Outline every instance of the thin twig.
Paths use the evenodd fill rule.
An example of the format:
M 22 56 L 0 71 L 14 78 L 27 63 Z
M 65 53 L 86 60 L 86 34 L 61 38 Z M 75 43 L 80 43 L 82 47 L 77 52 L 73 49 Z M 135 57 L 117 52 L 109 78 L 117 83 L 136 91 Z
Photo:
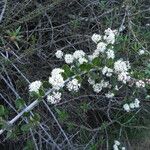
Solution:
M 6 11 L 7 0 L 4 0 L 4 5 L 2 11 L 0 15 L 0 24 L 2 20 L 4 15 L 5 9 Z

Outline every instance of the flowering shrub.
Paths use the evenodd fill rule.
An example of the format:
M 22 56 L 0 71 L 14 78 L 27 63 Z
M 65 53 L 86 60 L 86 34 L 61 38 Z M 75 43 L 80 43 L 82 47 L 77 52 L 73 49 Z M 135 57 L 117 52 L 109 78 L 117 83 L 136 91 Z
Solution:
M 115 94 L 119 95 L 119 91 L 120 93 L 124 88 L 125 87 L 136 88 L 140 90 L 145 87 L 145 83 L 144 80 L 145 79 L 141 80 L 135 78 L 133 73 L 131 64 L 130 64 L 129 60 L 123 60 L 123 58 L 118 58 L 117 51 L 115 51 L 115 41 L 116 43 L 118 36 L 119 38 L 119 32 L 116 30 L 112 30 L 109 28 L 106 30 L 104 35 L 100 35 L 95 33 L 91 38 L 93 42 L 97 44 L 96 48 L 93 53 L 89 55 L 84 52 L 85 51 L 79 50 L 76 51 L 72 54 L 65 54 L 62 51 L 58 50 L 55 54 L 57 58 L 62 59 L 64 54 L 64 58 L 65 63 L 70 65 L 71 66 L 65 65 L 62 69 L 60 68 L 56 68 L 52 70 L 52 76 L 49 78 L 49 82 L 55 90 L 60 90 L 60 88 L 65 88 L 69 90 L 67 91 L 72 91 L 77 92 L 82 84 L 82 82 L 88 82 L 90 86 L 91 85 L 92 85 L 93 91 L 98 94 L 99 93 L 103 91 L 104 96 L 106 96 L 106 98 L 111 99 L 115 101 Z M 124 98 L 122 98 L 122 105 L 120 105 L 125 111 L 129 112 L 131 107 L 132 108 L 139 108 L 139 105 L 140 101 L 139 101 L 136 96 L 135 103 L 133 99 L 130 104 L 125 103 Z M 70 77 L 74 76 L 74 78 L 67 82 L 66 87 L 65 87 L 64 83 L 67 78 L 72 78 Z M 78 81 L 79 76 L 82 80 Z M 87 79 L 87 81 L 85 81 L 82 79 Z M 32 82 L 30 86 L 33 84 Z M 132 95 L 129 96 L 132 97 Z M 131 100 L 126 100 L 129 101 Z
M 119 35 L 119 31 L 108 28 L 104 33 L 104 35 L 95 34 L 91 37 L 92 41 L 96 44 L 96 48 L 92 54 L 88 54 L 81 50 L 77 50 L 73 53 L 69 53 L 65 54 L 62 51 L 58 50 L 55 54 L 58 59 L 64 60 L 65 65 L 61 68 L 57 68 L 53 69 L 50 77 L 49 78 L 49 83 L 54 91 L 47 96 L 47 102 L 51 104 L 58 104 L 62 102 L 61 96 L 63 95 L 63 91 L 68 90 L 68 92 L 77 93 L 83 86 L 87 86 L 87 92 L 95 94 L 95 96 L 99 96 L 103 98 L 104 105 L 108 106 L 108 103 L 113 103 L 113 107 L 119 110 L 114 113 L 131 113 L 132 116 L 134 113 L 139 111 L 142 104 L 142 100 L 141 95 L 142 91 L 145 91 L 144 94 L 146 98 L 147 92 L 146 87 L 148 87 L 150 83 L 145 82 L 145 78 L 140 79 L 134 71 L 134 67 L 128 58 L 123 57 L 123 58 L 119 56 L 116 49 L 116 45 L 118 44 Z M 36 91 L 37 93 L 42 84 L 38 84 L 39 81 L 35 81 L 29 85 L 31 91 Z M 120 142 L 116 141 L 113 147 L 114 150 L 118 150 L 120 146 Z M 139 55 L 145 54 L 146 53 L 140 50 Z M 127 93 L 124 92 L 127 88 L 131 90 Z M 37 82 L 37 89 L 34 85 Z M 110 116 L 108 116 L 110 123 L 111 121 Z M 120 149 L 125 149 L 125 146 Z M 101 105 L 98 106 L 101 107 Z
M 134 62 L 127 57 L 121 57 L 118 52 L 117 47 L 119 43 L 120 33 L 119 31 L 108 28 L 109 29 L 105 30 L 103 35 L 97 34 L 93 34 L 91 38 L 95 45 L 95 49 L 92 54 L 88 54 L 82 50 L 77 50 L 73 53 L 65 53 L 59 50 L 55 53 L 56 58 L 57 58 L 64 62 L 64 65 L 60 68 L 54 68 L 51 73 L 49 77 L 48 81 L 35 81 L 29 84 L 29 90 L 31 97 L 39 99 L 35 104 L 39 103 L 41 100 L 46 99 L 48 105 L 58 105 L 62 103 L 65 96 L 64 92 L 73 97 L 76 96 L 81 96 L 86 93 L 91 101 L 91 105 L 103 109 L 103 112 L 106 116 L 96 128 L 89 124 L 88 125 L 84 124 L 84 128 L 88 130 L 93 130 L 104 129 L 108 126 L 117 123 L 116 128 L 118 125 L 122 126 L 127 123 L 124 121 L 128 118 L 133 117 L 136 113 L 140 112 L 141 106 L 143 102 L 143 96 L 144 100 L 148 94 L 149 80 L 142 75 L 142 79 L 138 74 L 134 68 Z M 125 149 L 125 147 L 120 147 L 120 143 L 116 140 L 113 146 L 114 150 L 121 149 Z M 87 113 L 91 106 L 82 105 L 84 111 L 81 113 Z M 140 50 L 138 55 L 149 55 L 144 51 Z M 29 112 L 35 106 L 34 103 L 32 107 L 27 106 Z M 61 113 L 57 108 L 56 110 L 59 115 L 65 115 L 65 113 Z M 100 98 L 98 99 L 100 100 L 96 102 L 92 96 Z M 38 125 L 39 121 L 31 125 Z M 132 125 L 137 123 L 133 121 Z M 82 103 L 82 98 L 79 102 Z M 66 100 L 66 102 L 70 100 Z M 24 114 L 25 110 L 22 114 Z

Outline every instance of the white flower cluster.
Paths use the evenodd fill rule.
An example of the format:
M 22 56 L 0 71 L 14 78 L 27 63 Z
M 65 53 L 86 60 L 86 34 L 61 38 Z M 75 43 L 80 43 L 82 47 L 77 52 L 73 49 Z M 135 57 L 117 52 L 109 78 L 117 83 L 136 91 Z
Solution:
M 128 112 L 129 112 L 133 109 L 138 108 L 140 107 L 139 103 L 140 105 L 140 102 L 136 97 L 135 101 L 129 104 L 127 104 L 127 103 L 123 105 L 123 109 Z
M 88 61 L 85 57 L 85 52 L 81 50 L 78 50 L 74 52 L 73 55 L 74 59 L 77 60 L 80 65 L 84 63 L 87 63 Z
M 102 89 L 102 84 L 101 83 L 97 83 L 93 85 L 93 88 L 94 92 L 99 93 Z
M 78 59 L 84 57 L 85 56 L 85 52 L 81 50 L 78 50 L 74 52 L 73 55 L 74 59 Z
M 120 150 L 125 150 L 125 147 L 120 147 L 121 144 L 120 144 L 120 142 L 116 140 L 114 141 L 113 150 L 119 150 L 120 149 Z M 120 147 L 120 148 L 119 147 Z
M 117 91 L 119 90 L 118 85 L 116 85 L 114 89 Z
M 66 54 L 64 60 L 65 58 L 65 62 L 68 64 L 69 64 L 73 63 L 74 59 L 74 58 L 72 54 Z
M 100 35 L 95 33 L 96 34 L 93 34 L 91 38 L 93 42 L 97 44 L 97 48 L 96 49 L 93 53 L 92 55 L 88 55 L 89 60 L 92 61 L 92 60 L 100 55 L 100 53 L 102 53 L 106 52 L 107 58 L 108 59 L 114 59 L 115 55 L 113 50 L 112 49 L 108 49 L 107 51 L 107 45 L 110 44 L 114 44 L 115 40 L 116 32 L 116 30 L 111 30 L 109 27 L 106 31 L 105 29 L 105 35 L 103 36 Z M 113 49 L 113 46 L 112 47 Z
M 115 30 L 111 30 L 109 27 L 106 31 L 105 29 L 105 34 L 103 38 L 104 38 L 104 41 L 105 39 L 107 43 L 110 44 L 114 44 L 115 42 L 115 36 L 117 33 L 117 31 Z
M 135 83 L 137 88 L 144 88 L 145 86 L 145 82 L 141 80 L 140 80 Z
M 148 84 L 150 84 L 150 79 L 145 79 L 145 83 Z
M 88 61 L 86 58 L 82 57 L 81 56 L 78 60 L 79 64 L 87 63 Z
M 29 84 L 29 90 L 30 92 L 34 92 L 38 93 L 41 86 L 42 86 L 42 82 L 40 81 L 35 81 Z
M 81 85 L 78 81 L 77 79 L 72 79 L 72 80 L 68 82 L 66 86 L 69 91 L 73 91 L 76 92 L 80 89 L 79 88 Z
M 98 93 L 102 91 L 102 89 L 110 86 L 109 82 L 107 81 L 102 80 L 100 83 L 93 84 L 93 88 L 94 92 Z
M 130 65 L 129 61 L 124 61 L 120 59 L 121 60 L 116 61 L 114 64 L 114 69 L 116 74 L 118 74 L 118 81 L 121 81 L 125 84 L 130 81 L 131 77 L 129 75 L 128 70 L 131 68 Z
M 99 42 L 97 45 L 97 50 L 96 48 L 97 52 L 101 53 L 99 52 L 102 52 L 103 53 L 106 49 L 107 44 L 103 42 Z
M 60 102 L 61 98 L 61 95 L 63 95 L 59 92 L 55 92 L 53 91 L 51 95 L 50 93 L 47 97 L 47 101 L 51 103 L 51 104 L 55 104 Z
M 61 73 L 65 71 L 64 70 L 59 68 L 56 68 L 52 70 L 51 75 L 49 78 L 49 82 L 53 87 L 54 89 L 58 90 L 62 87 L 64 86 L 64 81 L 62 76 Z
M 110 92 L 109 92 L 105 94 L 106 97 L 110 99 L 114 97 L 114 93 Z
M 88 61 L 85 57 L 85 52 L 82 50 L 78 50 L 76 51 L 72 54 L 66 54 L 64 60 L 65 58 L 65 62 L 68 64 L 72 64 L 74 61 L 74 60 L 78 61 L 79 64 L 83 64 L 84 62 L 88 62 Z
M 124 61 L 120 59 L 121 60 L 116 61 L 114 64 L 114 68 L 116 73 L 126 72 L 131 68 L 130 65 L 129 61 Z
M 102 74 L 107 76 L 108 77 L 112 76 L 113 70 L 114 69 L 108 68 L 106 65 L 102 70 Z
M 121 81 L 125 84 L 130 81 L 131 77 L 129 76 L 128 72 L 120 72 L 122 73 L 118 74 L 118 81 Z
M 106 51 L 107 57 L 107 59 L 114 59 L 115 57 L 114 51 L 112 49 L 108 49 L 108 51 Z
M 141 49 L 140 49 L 138 53 L 140 55 L 141 55 L 145 54 L 145 50 Z
M 60 50 L 58 50 L 55 54 L 58 59 L 61 59 L 63 56 L 63 52 Z
M 97 43 L 102 39 L 101 35 L 94 33 L 91 38 L 93 42 Z

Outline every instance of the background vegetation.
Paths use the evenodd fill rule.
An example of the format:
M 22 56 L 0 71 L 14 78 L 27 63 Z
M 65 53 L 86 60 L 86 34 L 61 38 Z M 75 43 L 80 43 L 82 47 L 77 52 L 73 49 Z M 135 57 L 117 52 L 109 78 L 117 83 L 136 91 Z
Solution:
M 138 50 L 142 48 L 149 50 L 150 32 L 150 0 L 58 0 L 8 0 L 3 19 L 0 25 L 0 99 L 1 108 L 0 111 L 1 118 L 1 126 L 3 126 L 5 120 L 11 120 L 22 108 L 25 102 L 27 106 L 34 100 L 29 97 L 28 90 L 28 84 L 38 79 L 43 80 L 47 80 L 53 68 L 62 66 L 64 62 L 56 59 L 55 54 L 56 50 L 61 50 L 66 53 L 73 52 L 78 49 L 84 50 L 87 54 L 91 53 L 95 46 L 91 40 L 92 33 L 101 33 L 109 27 L 113 29 L 118 29 L 121 25 L 125 26 L 118 50 L 122 57 L 128 57 L 139 74 L 136 76 L 146 76 L 148 79 L 150 75 L 150 60 L 146 57 L 137 57 Z M 110 105 L 101 102 L 99 96 L 93 96 L 90 88 L 84 88 L 76 95 L 70 95 L 66 92 L 63 96 L 63 101 L 56 105 L 50 105 L 47 107 L 44 103 L 40 103 L 32 112 L 36 115 L 32 119 L 28 113 L 16 122 L 14 126 L 9 128 L 9 130 L 0 135 L 0 146 L 3 149 L 50 149 L 48 150 L 58 149 L 56 144 L 63 150 L 71 149 L 100 150 L 111 149 L 115 138 L 118 137 L 123 139 L 123 143 L 128 149 L 145 150 L 150 149 L 149 136 L 149 123 L 150 103 L 149 99 L 145 99 L 145 101 L 142 105 L 142 111 L 132 119 L 129 115 L 123 117 L 123 120 L 119 120 L 122 125 L 111 122 L 108 123 L 108 119 L 106 111 Z M 115 108 L 109 111 L 115 121 L 116 115 Z M 100 102 L 101 108 L 98 107 Z M 122 132 L 124 136 L 122 138 Z M 134 122 L 134 127 L 132 122 Z M 123 125 L 126 121 L 127 123 Z M 136 121 L 137 126 L 135 126 Z

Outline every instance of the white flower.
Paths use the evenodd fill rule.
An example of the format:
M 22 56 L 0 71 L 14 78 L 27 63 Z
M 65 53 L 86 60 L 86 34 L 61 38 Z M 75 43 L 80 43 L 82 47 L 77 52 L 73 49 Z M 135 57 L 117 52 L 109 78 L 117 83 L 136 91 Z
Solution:
M 54 76 L 58 75 L 64 72 L 64 70 L 60 68 L 56 68 L 52 70 L 51 75 Z
M 130 108 L 128 104 L 125 104 L 124 103 L 123 108 L 125 111 L 130 112 Z
M 150 25 L 148 22 L 147 24 L 145 25 L 149 27 Z
M 53 92 L 53 93 L 48 95 L 47 97 L 47 101 L 51 103 L 51 104 L 55 104 L 60 102 L 61 98 L 61 95 L 63 95 L 59 92 Z
M 102 87 L 104 87 L 105 88 L 110 86 L 109 81 L 106 81 L 102 80 L 101 83 Z
M 113 150 L 119 150 L 118 146 L 114 144 L 113 146 Z
M 58 50 L 55 54 L 57 58 L 61 59 L 63 56 L 63 52 L 60 50 Z
M 89 77 L 88 81 L 90 85 L 94 85 L 95 84 L 95 80 L 94 80 L 90 78 Z
M 73 57 L 76 59 L 78 59 L 85 56 L 85 52 L 82 50 L 78 50 L 73 53 Z
M 108 93 L 104 95 L 108 98 L 113 98 L 114 97 L 114 93 L 108 92 Z
M 130 69 L 130 65 L 128 61 L 124 61 L 120 59 L 121 60 L 119 60 L 114 63 L 114 68 L 116 73 L 125 72 L 129 71 L 127 70 Z
M 120 72 L 122 73 L 118 74 L 118 81 L 121 81 L 125 84 L 130 81 L 131 78 L 128 74 L 128 72 Z
M 134 108 L 139 108 L 140 106 L 139 104 L 140 104 L 140 101 L 136 98 L 134 102 L 131 102 L 130 104 L 126 104 L 124 105 L 124 109 L 128 112 L 130 111 L 130 107 L 131 109 L 134 109 Z M 126 106 L 125 106 L 126 105 Z M 126 107 L 126 108 L 125 108 Z
M 140 105 L 140 101 L 136 98 L 134 103 L 135 107 L 135 108 L 139 108 L 140 107 L 139 103 Z
M 51 77 L 49 77 L 49 82 L 53 87 L 53 88 L 58 90 L 64 86 L 64 81 L 62 76 L 61 73 L 65 71 L 64 70 L 59 68 L 54 68 L 56 69 L 53 69 L 51 73 Z
M 101 35 L 94 33 L 91 38 L 93 42 L 98 43 L 101 39 Z
M 112 69 L 107 67 L 106 65 L 102 70 L 102 74 L 108 76 L 106 77 L 110 77 L 112 75 L 113 71 Z
M 116 140 L 114 142 L 115 145 L 119 146 L 120 144 L 120 142 Z
M 143 55 L 145 52 L 145 50 L 141 49 L 140 49 L 138 53 L 139 55 Z
M 91 62 L 94 58 L 98 57 L 93 55 L 88 55 L 88 58 Z
M 93 54 L 92 57 L 93 55 L 93 59 L 99 56 L 100 52 L 99 49 L 96 49 Z
M 58 90 L 64 86 L 64 81 L 62 76 L 61 75 L 57 75 L 55 76 L 49 77 L 49 83 L 52 84 L 53 88 L 57 90 Z
M 69 54 L 66 54 L 65 57 L 65 61 L 68 65 L 69 64 L 73 63 L 74 59 L 73 55 Z
M 115 34 L 113 33 L 109 34 L 111 35 L 105 36 L 104 37 L 104 41 L 105 39 L 107 43 L 110 44 L 114 44 L 115 42 Z
M 145 82 L 141 80 L 140 80 L 135 83 L 137 88 L 144 88 L 145 86 Z
M 100 49 L 96 49 L 93 53 L 92 55 L 88 55 L 88 59 L 91 61 L 95 58 L 97 58 L 98 57 L 100 53 Z
M 123 25 L 119 28 L 119 32 L 120 32 L 124 31 L 126 27 Z
M 75 91 L 76 93 L 79 89 L 80 85 L 81 86 L 80 82 L 79 84 L 77 79 L 72 79 L 74 80 L 69 81 L 66 86 L 68 87 L 66 88 L 70 91 Z
M 116 92 L 117 91 L 119 90 L 118 85 L 115 86 L 115 87 Z
M 106 36 L 107 35 L 108 35 L 114 32 L 113 31 L 111 28 L 109 28 L 104 31 Z
M 129 106 L 132 110 L 133 109 L 135 108 L 135 103 L 130 103 Z
M 107 44 L 103 42 L 101 42 L 97 44 L 97 50 L 100 52 L 104 52 L 106 49 Z
M 109 35 L 110 33 L 111 32 L 112 32 L 111 28 L 107 28 L 109 29 L 105 29 L 104 33 L 106 34 L 104 35 Z
M 121 149 L 120 148 L 122 149 L 121 150 L 125 150 L 125 147 L 123 147 L 121 148 L 120 146 L 120 142 L 116 140 L 114 141 L 113 150 L 119 150 Z
M 88 62 L 86 58 L 82 57 L 81 56 L 78 60 L 79 64 L 87 63 Z
M 103 38 L 104 38 L 104 41 L 105 39 L 107 43 L 110 44 L 114 44 L 115 40 L 115 35 L 116 31 L 114 31 L 109 28 L 106 30 L 105 29 L 105 34 Z
M 29 90 L 30 92 L 34 92 L 38 93 L 41 86 L 42 86 L 42 82 L 40 81 L 35 81 L 29 84 Z
M 115 55 L 113 50 L 109 49 L 106 53 L 107 54 L 107 58 L 110 59 L 110 58 L 114 59 Z
M 97 83 L 93 85 L 93 88 L 94 92 L 99 93 L 102 89 L 102 84 L 101 83 Z
M 120 142 L 116 140 L 114 141 L 113 150 L 119 150 L 119 148 Z
M 113 150 L 119 150 L 118 146 L 114 144 L 113 146 Z

